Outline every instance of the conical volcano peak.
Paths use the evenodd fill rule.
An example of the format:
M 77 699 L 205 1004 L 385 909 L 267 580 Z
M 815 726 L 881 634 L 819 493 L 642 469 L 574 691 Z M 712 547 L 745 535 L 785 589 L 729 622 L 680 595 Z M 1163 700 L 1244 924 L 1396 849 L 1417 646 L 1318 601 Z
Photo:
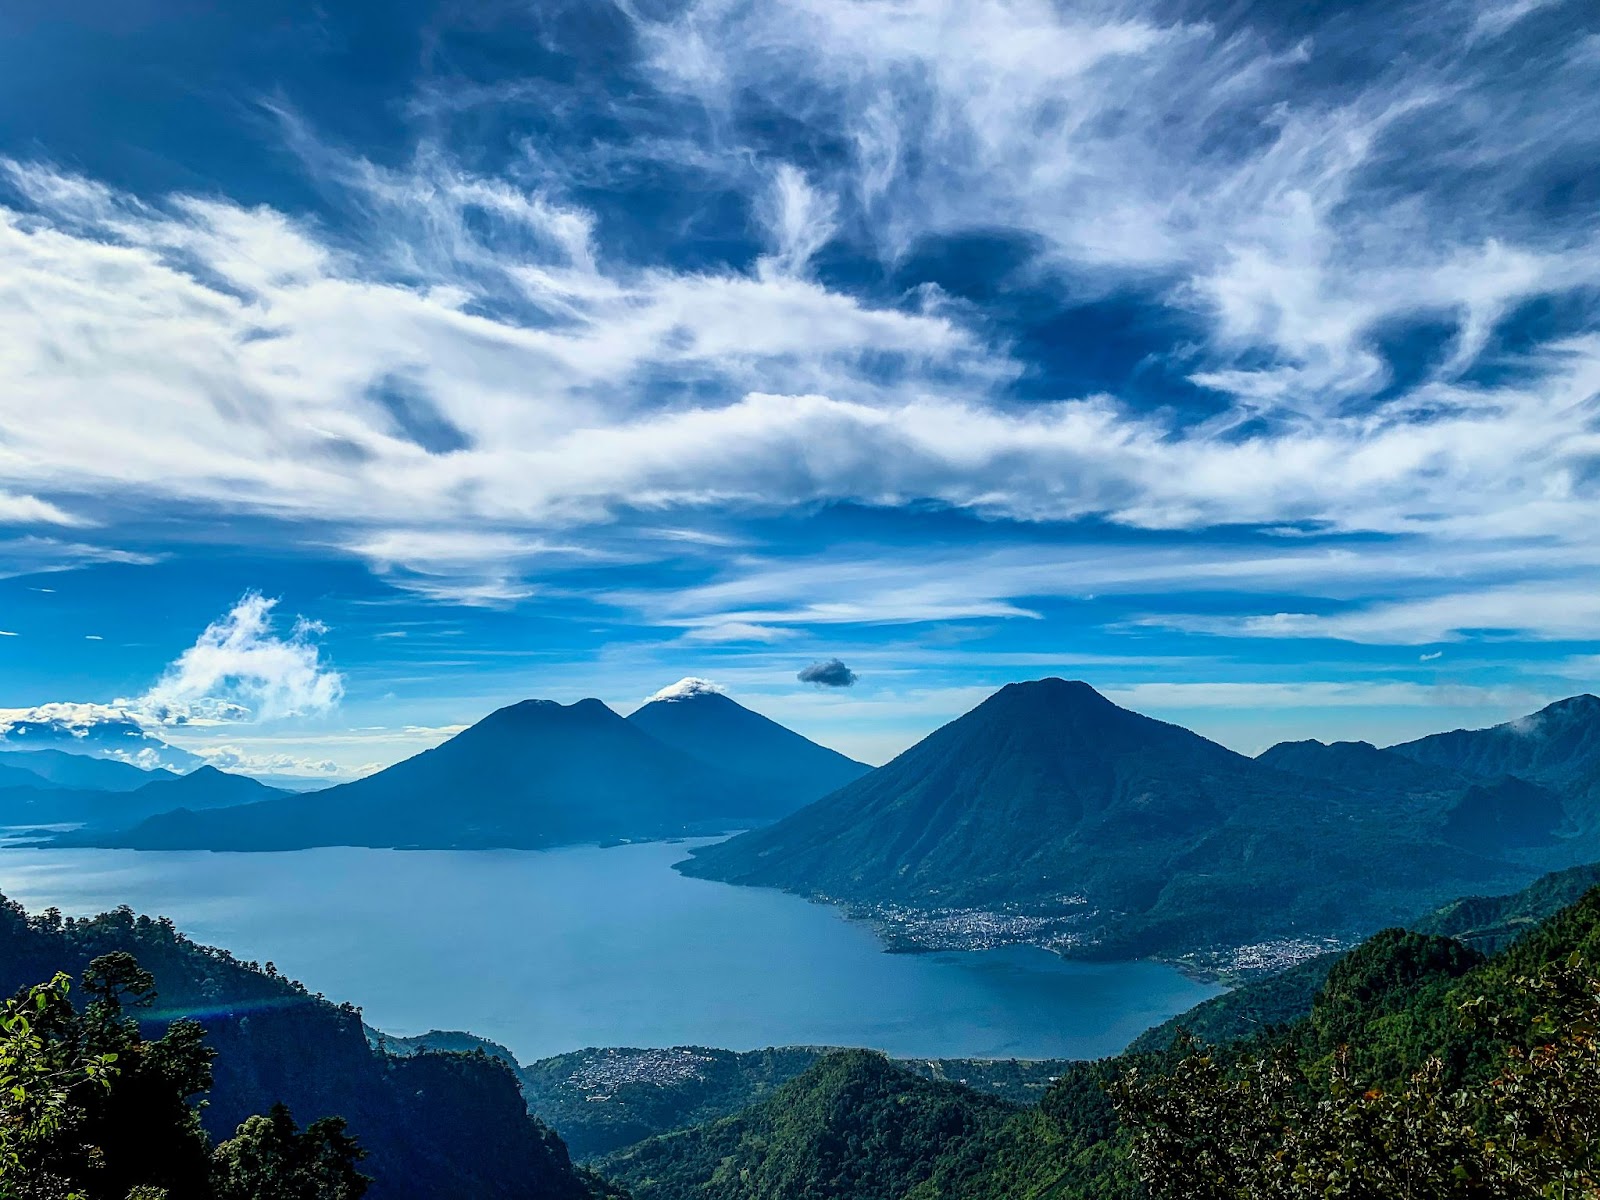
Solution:
M 977 711 L 1020 716 L 1083 719 L 1124 711 L 1086 682 L 1055 677 L 1048 677 L 1043 679 L 1007 684 L 980 705 Z
M 683 701 L 713 696 L 725 696 L 725 691 L 721 685 L 709 679 L 691 676 L 682 679 L 656 692 L 647 699 L 646 703 Z
M 1058 677 L 1047 677 L 1041 679 L 1007 684 L 994 693 L 990 700 L 1014 704 L 1029 704 L 1107 709 L 1118 707 L 1086 681 L 1065 679 Z

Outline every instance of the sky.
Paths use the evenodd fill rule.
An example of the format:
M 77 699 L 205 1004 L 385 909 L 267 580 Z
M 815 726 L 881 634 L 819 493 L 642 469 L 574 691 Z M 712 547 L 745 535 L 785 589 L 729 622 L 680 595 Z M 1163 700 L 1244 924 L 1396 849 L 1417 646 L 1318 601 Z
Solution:
M 1597 685 L 1600 636 L 1600 9 L 1579 0 L 1429 0 L 1425 3 L 1052 3 L 1047 0 L 642 0 L 201 4 L 196 0 L 89 0 L 0 11 L 0 724 L 131 720 L 204 759 L 239 770 L 342 778 L 415 753 L 508 701 L 596 696 L 624 712 L 688 674 L 843 752 L 880 763 L 1008 681 L 1061 674 L 1252 754 L 1285 737 L 1398 739 L 1503 720 Z

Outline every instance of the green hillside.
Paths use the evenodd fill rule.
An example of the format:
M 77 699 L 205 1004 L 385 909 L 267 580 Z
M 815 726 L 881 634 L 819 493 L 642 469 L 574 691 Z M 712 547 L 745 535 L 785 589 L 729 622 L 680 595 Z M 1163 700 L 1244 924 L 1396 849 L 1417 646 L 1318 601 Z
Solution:
M 340 1117 L 368 1155 L 360 1169 L 373 1178 L 372 1200 L 412 1200 L 466 1194 L 485 1200 L 585 1200 L 603 1189 L 595 1179 L 573 1168 L 560 1138 L 527 1114 L 512 1071 L 486 1056 L 431 1052 L 403 1058 L 377 1052 L 367 1042 L 358 1010 L 312 995 L 267 964 L 263 967 L 191 942 L 166 921 L 137 916 L 125 908 L 90 919 L 67 919 L 52 910 L 32 917 L 13 903 L 0 900 L 0 996 L 63 976 L 72 981 L 93 974 L 93 963 L 118 956 L 148 975 L 148 985 L 124 1013 L 139 1038 L 159 1046 L 175 1036 L 184 1049 L 183 1078 L 204 1081 L 178 1094 L 206 1102 L 197 1112 L 193 1137 L 218 1142 L 233 1136 L 240 1125 L 283 1104 L 301 1121 Z M 124 1200 L 124 1191 L 90 1192 L 91 1200 Z M 191 1060 L 204 1058 L 203 1073 Z
M 628 1188 L 636 1200 L 664 1200 L 688 1196 L 733 1200 L 898 1200 L 928 1180 L 947 1159 L 955 1160 L 965 1146 L 998 1129 L 1015 1110 L 1012 1106 L 955 1084 L 925 1080 L 899 1068 L 883 1056 L 869 1051 L 842 1051 L 828 1055 L 765 1100 L 739 1114 L 685 1131 L 653 1138 L 601 1160 L 599 1170 Z

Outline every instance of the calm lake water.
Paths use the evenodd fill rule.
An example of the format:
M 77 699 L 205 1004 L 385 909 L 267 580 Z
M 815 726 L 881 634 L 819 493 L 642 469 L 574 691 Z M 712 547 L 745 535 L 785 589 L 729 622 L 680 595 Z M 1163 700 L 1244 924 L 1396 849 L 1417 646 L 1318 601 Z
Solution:
M 127 904 L 141 912 L 172 917 L 194 939 L 266 962 L 331 998 L 360 1004 L 369 1023 L 399 1035 L 460 1028 L 506 1044 L 524 1061 L 586 1046 L 702 1044 L 738 1050 L 785 1044 L 858 1045 L 914 1057 L 1093 1057 L 1116 1052 L 1141 1031 L 1217 992 L 1157 963 L 1073 964 L 1029 947 L 913 956 L 885 954 L 870 929 L 795 896 L 684 878 L 670 869 L 686 847 L 650 844 L 537 852 L 428 852 L 335 848 L 272 854 L 0 849 L 0 891 L 34 911 L 53 905 L 74 916 Z

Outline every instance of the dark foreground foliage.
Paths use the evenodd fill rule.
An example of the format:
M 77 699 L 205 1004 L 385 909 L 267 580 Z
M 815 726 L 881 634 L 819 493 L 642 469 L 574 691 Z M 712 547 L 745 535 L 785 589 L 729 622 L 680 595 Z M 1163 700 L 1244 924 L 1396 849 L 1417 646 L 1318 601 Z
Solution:
M 0 899 L 0 997 L 62 974 L 80 978 L 96 960 L 118 955 L 132 958 L 153 979 L 154 991 L 123 1002 L 124 1025 L 130 1021 L 162 1071 L 187 1073 L 188 1118 L 215 1144 L 234 1138 L 242 1125 L 282 1104 L 304 1121 L 338 1115 L 368 1154 L 360 1169 L 373 1179 L 368 1200 L 430 1200 L 434 1197 L 472 1196 L 475 1200 L 585 1200 L 610 1193 L 606 1184 L 572 1164 L 559 1137 L 527 1113 L 512 1070 L 482 1054 L 424 1053 L 398 1057 L 369 1046 L 359 1009 L 314 995 L 267 964 L 243 962 L 227 952 L 194 944 L 168 921 L 140 916 L 125 908 L 83 920 L 50 911 L 34 915 Z M 312 1124 L 302 1136 L 322 1138 L 328 1126 Z M 190 1060 L 206 1058 L 205 1083 Z M 111 1154 L 109 1137 L 88 1142 Z M 175 1149 L 166 1155 L 174 1164 L 189 1161 Z M 73 998 L 95 999 L 76 990 Z
M 213 1149 L 191 1100 L 211 1087 L 213 1055 L 195 1021 L 175 1021 L 160 1038 L 145 1039 L 134 1013 L 154 1000 L 154 978 L 124 951 L 94 958 L 84 976 L 82 989 L 89 1002 L 80 1010 L 71 1003 L 69 979 L 61 973 L 7 1003 L 0 1017 L 0 1197 L 11 1200 L 360 1200 L 370 1181 L 355 1168 L 364 1154 L 339 1118 L 323 1118 L 301 1132 L 283 1105 L 243 1123 L 232 1138 Z
M 997 1111 L 968 1089 L 925 1090 L 932 1086 L 870 1055 L 830 1059 L 737 1116 L 641 1143 L 604 1161 L 643 1200 L 1162 1200 L 1493 1200 L 1600 1197 L 1600 902 L 1597 888 L 1492 958 L 1447 937 L 1395 929 L 1382 932 L 1331 964 L 1306 1017 L 1258 1025 L 1254 1034 L 1211 1046 L 1185 1033 L 1164 1047 L 1070 1067 L 1035 1107 Z

